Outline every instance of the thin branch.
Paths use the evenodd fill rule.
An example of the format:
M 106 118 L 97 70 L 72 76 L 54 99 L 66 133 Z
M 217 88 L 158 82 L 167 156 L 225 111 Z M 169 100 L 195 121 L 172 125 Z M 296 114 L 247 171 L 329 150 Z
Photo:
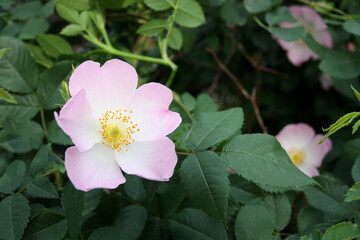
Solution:
M 259 108 L 256 101 L 256 86 L 253 90 L 251 96 L 249 93 L 243 86 L 237 77 L 220 61 L 215 51 L 207 46 L 206 51 L 207 51 L 212 55 L 215 61 L 218 66 L 234 83 L 237 87 L 241 94 L 250 101 L 254 110 L 255 115 L 258 121 L 259 125 L 263 132 L 264 133 L 268 133 L 267 129 L 261 116 Z
M 230 62 L 235 52 L 236 48 L 236 43 L 235 36 L 237 28 L 235 26 L 233 30 L 230 34 L 230 37 L 231 43 L 229 51 L 224 63 L 226 65 L 228 65 Z M 209 91 L 208 91 L 210 95 L 214 95 L 212 94 L 214 93 L 219 81 L 222 74 L 222 72 L 220 69 L 215 76 L 212 84 L 210 87 Z
M 282 76 L 286 78 L 289 78 L 289 75 L 286 73 L 281 72 L 275 69 L 270 68 L 262 65 L 248 54 L 241 43 L 238 43 L 237 45 L 238 49 L 240 52 L 251 65 L 255 68 L 261 70 L 261 71 L 270 73 L 276 75 Z

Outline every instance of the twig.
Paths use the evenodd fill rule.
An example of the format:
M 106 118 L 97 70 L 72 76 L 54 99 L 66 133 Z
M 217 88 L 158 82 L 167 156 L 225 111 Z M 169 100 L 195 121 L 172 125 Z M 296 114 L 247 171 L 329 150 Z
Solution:
M 267 72 L 275 75 L 279 75 L 285 77 L 285 78 L 289 78 L 289 75 L 286 73 L 281 72 L 275 69 L 270 68 L 262 65 L 248 54 L 245 50 L 242 44 L 240 43 L 237 44 L 238 49 L 245 58 L 248 62 L 249 61 L 252 66 L 256 69 L 258 69 L 264 72 Z
M 231 43 L 229 51 L 227 56 L 224 62 L 225 65 L 228 65 L 230 62 L 235 52 L 236 46 L 236 41 L 234 36 L 235 36 L 237 28 L 235 27 L 231 33 L 230 34 Z M 220 69 L 215 76 L 212 84 L 210 87 L 209 91 L 208 91 L 210 95 L 214 95 L 212 94 L 214 93 L 219 81 L 222 74 L 222 72 Z
M 218 66 L 234 83 L 237 87 L 241 94 L 250 101 L 254 110 L 255 115 L 258 121 L 259 125 L 263 132 L 264 133 L 268 133 L 267 129 L 264 123 L 257 104 L 256 99 L 256 86 L 253 90 L 251 96 L 248 92 L 243 86 L 237 77 L 220 61 L 216 53 L 212 48 L 206 47 L 206 51 L 208 51 L 213 57 L 215 61 Z

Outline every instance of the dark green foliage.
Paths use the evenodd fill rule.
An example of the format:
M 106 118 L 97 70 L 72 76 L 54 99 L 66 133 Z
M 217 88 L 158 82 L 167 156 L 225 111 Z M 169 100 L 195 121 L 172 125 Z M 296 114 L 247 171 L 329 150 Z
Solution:
M 6 240 L 19 240 L 22 236 L 25 228 L 28 222 L 30 214 L 30 208 L 27 201 L 25 197 L 20 194 L 14 194 L 16 195 L 9 196 L 4 199 L 0 202 L 0 237 Z
M 196 239 L 203 240 L 218 239 L 226 239 L 227 235 L 224 226 L 214 220 L 201 211 L 196 209 L 192 209 L 188 208 L 183 210 L 169 220 L 173 235 L 177 239 Z
M 84 207 L 84 192 L 75 189 L 73 185 L 69 182 L 68 182 L 64 188 L 61 199 L 63 207 L 67 221 L 67 229 L 72 239 L 76 239 L 80 232 L 80 230 L 82 223 L 82 214 Z
M 224 221 L 227 205 L 227 200 L 229 192 L 229 182 L 225 164 L 214 152 L 206 151 L 193 155 L 191 155 L 185 159 L 181 166 L 180 171 L 181 180 L 185 190 L 190 199 L 191 199 L 201 208 L 212 216 L 221 221 Z

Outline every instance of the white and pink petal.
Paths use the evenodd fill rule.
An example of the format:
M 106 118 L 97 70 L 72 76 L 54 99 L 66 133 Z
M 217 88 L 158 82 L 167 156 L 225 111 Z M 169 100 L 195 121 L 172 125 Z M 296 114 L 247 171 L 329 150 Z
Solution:
M 177 156 L 175 150 L 175 146 L 173 142 L 167 137 L 162 138 L 157 140 L 144 142 L 135 142 L 126 147 L 127 151 L 123 149 L 121 152 L 116 153 L 116 159 L 118 163 L 122 170 L 128 174 L 133 174 L 150 180 L 163 181 L 168 181 L 173 174 L 175 166 L 177 162 Z
M 70 94 L 73 96 L 82 89 L 85 89 L 87 95 L 91 105 L 98 115 L 100 115 L 108 110 L 118 110 L 127 107 L 135 92 L 137 85 L 137 74 L 135 69 L 127 63 L 117 59 L 107 61 L 101 68 L 99 63 L 91 61 L 87 61 L 79 65 L 75 70 L 70 78 L 69 85 Z
M 172 91 L 163 85 L 156 83 L 147 83 L 138 88 L 128 108 L 133 111 L 133 120 L 138 124 L 139 132 L 133 137 L 138 141 L 149 141 L 158 139 L 164 137 L 174 131 L 178 127 L 181 122 L 181 118 L 179 114 L 168 109 L 173 97 Z
M 100 130 L 100 125 L 92 108 L 89 103 L 84 89 L 82 89 L 65 104 L 59 113 L 59 116 L 55 111 L 54 114 L 55 118 L 58 124 L 67 135 L 69 135 L 73 142 L 76 146 L 81 152 L 85 151 L 93 147 L 95 143 L 101 142 L 101 136 L 98 131 Z
M 101 144 L 96 144 L 94 147 L 87 151 L 81 152 L 75 147 L 68 148 L 65 153 L 65 166 L 69 178 L 77 190 L 88 191 L 97 188 L 115 189 L 119 185 L 125 183 L 126 180 L 123 175 L 116 161 L 114 151 L 107 147 Z
M 315 131 L 308 125 L 304 123 L 299 123 L 297 124 L 289 124 L 284 127 L 276 136 L 277 139 L 285 150 L 289 150 L 294 147 L 298 149 L 305 148 L 313 139 L 315 135 Z

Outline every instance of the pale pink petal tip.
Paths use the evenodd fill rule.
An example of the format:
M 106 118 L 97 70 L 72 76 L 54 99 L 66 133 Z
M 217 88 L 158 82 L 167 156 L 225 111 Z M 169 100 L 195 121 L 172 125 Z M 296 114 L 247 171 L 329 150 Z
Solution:
M 97 144 L 91 149 L 85 152 L 79 152 L 76 147 L 71 147 L 66 150 L 65 155 L 65 165 L 68 176 L 77 190 L 88 191 L 97 188 L 102 188 L 113 189 L 124 183 L 126 180 L 121 172 L 120 168 L 116 162 L 114 152 L 100 144 Z
M 133 174 L 150 180 L 163 181 L 168 181 L 173 174 L 177 161 L 177 156 L 175 150 L 175 145 L 169 138 L 165 137 L 160 139 L 151 141 L 141 142 L 135 142 L 129 146 L 127 152 L 121 152 L 116 154 L 116 159 L 122 170 L 128 174 Z
M 54 113 L 55 119 L 62 130 L 69 136 L 80 151 L 85 151 L 93 147 L 95 143 L 99 142 L 101 138 L 98 132 L 99 125 L 88 102 L 85 91 L 86 90 L 82 89 L 65 104 L 58 115 L 56 112 Z
M 279 133 L 276 137 L 277 139 L 280 143 L 285 149 L 290 147 L 293 146 L 304 147 L 314 139 L 315 133 L 314 129 L 307 124 L 303 123 L 300 123 L 296 124 L 289 124 L 284 127 Z

